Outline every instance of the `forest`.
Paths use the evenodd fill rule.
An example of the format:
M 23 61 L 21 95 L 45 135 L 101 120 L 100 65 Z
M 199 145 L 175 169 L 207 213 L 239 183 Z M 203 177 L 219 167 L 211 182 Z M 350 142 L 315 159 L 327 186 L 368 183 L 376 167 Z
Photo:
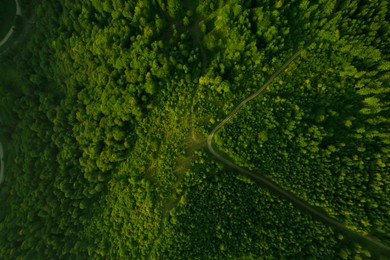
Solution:
M 6 17 L 0 10 L 0 38 L 3 31 L 3 20 L 16 26 L 17 33 L 0 51 L 0 141 L 4 148 L 4 182 L 0 184 L 0 257 L 7 259 L 74 259 L 97 258 L 158 259 L 389 259 L 389 251 L 377 251 L 295 207 L 292 203 L 219 161 L 208 151 L 206 142 L 210 132 L 243 100 L 255 92 L 295 53 L 300 53 L 272 82 L 263 93 L 245 105 L 214 135 L 213 144 L 224 157 L 256 174 L 266 176 L 281 187 L 337 221 L 350 230 L 371 238 L 384 247 L 390 248 L 390 117 L 390 5 L 387 1 L 341 0 L 216 1 L 208 0 L 187 1 L 173 0 L 57 0 L 18 0 L 22 10 L 22 18 Z

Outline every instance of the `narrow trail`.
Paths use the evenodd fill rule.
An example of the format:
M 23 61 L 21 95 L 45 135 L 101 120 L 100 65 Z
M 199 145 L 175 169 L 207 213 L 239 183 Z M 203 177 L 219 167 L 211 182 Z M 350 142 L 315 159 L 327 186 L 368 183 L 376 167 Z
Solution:
M 201 67 L 200 76 L 205 74 L 208 62 L 207 56 L 201 42 L 201 34 L 199 26 L 199 20 L 197 17 L 191 26 L 190 25 L 189 31 L 193 39 L 193 42 L 198 46 L 201 57 Z M 200 84 L 198 84 L 194 89 L 191 94 L 191 100 L 189 106 L 190 111 L 188 121 L 188 145 L 186 153 L 186 157 L 187 159 L 192 157 L 192 155 L 196 149 L 191 145 L 193 137 L 194 106 L 198 90 L 199 90 Z M 168 216 L 171 209 L 177 204 L 178 200 L 176 199 L 168 199 L 163 202 L 163 207 L 161 215 L 160 227 L 158 231 L 158 235 L 153 242 L 146 259 L 151 259 L 154 251 L 157 245 L 157 241 L 161 238 L 164 228 L 164 221 Z M 170 19 L 164 12 L 156 1 L 152 1 L 159 9 L 161 15 L 167 19 L 170 20 Z M 181 183 L 183 176 L 179 173 L 178 179 L 175 183 Z M 181 168 L 185 169 L 189 166 L 187 164 L 183 164 Z
M 238 104 L 209 134 L 207 140 L 207 145 L 208 149 L 219 161 L 238 171 L 243 175 L 248 177 L 261 186 L 266 188 L 273 193 L 291 202 L 292 204 L 303 212 L 309 214 L 314 218 L 342 233 L 351 240 L 361 243 L 374 252 L 375 252 L 385 255 L 390 255 L 390 248 L 374 238 L 370 237 L 349 229 L 335 219 L 320 211 L 319 209 L 312 206 L 292 193 L 284 189 L 267 177 L 259 173 L 255 173 L 248 170 L 237 165 L 230 159 L 219 153 L 213 146 L 213 140 L 215 133 L 227 123 L 239 110 L 244 105 L 255 98 L 265 90 L 279 74 L 285 70 L 300 54 L 299 50 L 293 55 L 270 77 L 266 83 L 262 86 L 253 94 Z
M 201 62 L 201 71 L 199 77 L 205 74 L 206 73 L 206 69 L 208 66 L 208 61 L 207 56 L 202 44 L 201 39 L 201 32 L 199 26 L 199 21 L 197 18 L 197 20 L 194 24 L 190 29 L 191 34 L 195 43 L 198 47 L 200 52 L 202 61 Z M 191 97 L 192 95 L 190 106 L 189 126 L 191 138 L 192 138 L 193 131 L 193 127 L 194 111 L 195 100 L 197 96 L 197 93 L 200 87 L 200 84 L 197 84 L 197 86 L 192 93 Z

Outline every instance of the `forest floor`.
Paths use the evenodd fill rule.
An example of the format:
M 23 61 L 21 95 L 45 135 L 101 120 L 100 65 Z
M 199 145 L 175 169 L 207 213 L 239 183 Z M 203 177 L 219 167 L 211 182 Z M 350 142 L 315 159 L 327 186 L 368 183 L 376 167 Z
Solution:
M 302 200 L 290 192 L 284 189 L 267 177 L 259 173 L 255 173 L 248 170 L 237 165 L 229 158 L 225 155 L 216 151 L 213 146 L 212 143 L 215 133 L 221 128 L 247 103 L 255 98 L 263 92 L 281 72 L 282 72 L 300 55 L 300 51 L 298 51 L 290 57 L 267 81 L 264 85 L 259 88 L 256 92 L 241 102 L 219 123 L 216 126 L 210 133 L 207 138 L 207 145 L 208 149 L 218 160 L 253 180 L 261 186 L 265 187 L 271 192 L 289 201 L 303 212 L 310 214 L 313 218 L 321 221 L 325 224 L 344 234 L 344 235 L 352 240 L 360 242 L 368 248 L 378 252 L 382 252 L 385 254 L 390 255 L 390 248 L 374 238 L 362 234 L 351 230 L 341 223 L 326 214 L 324 210 L 309 205 L 306 201 Z

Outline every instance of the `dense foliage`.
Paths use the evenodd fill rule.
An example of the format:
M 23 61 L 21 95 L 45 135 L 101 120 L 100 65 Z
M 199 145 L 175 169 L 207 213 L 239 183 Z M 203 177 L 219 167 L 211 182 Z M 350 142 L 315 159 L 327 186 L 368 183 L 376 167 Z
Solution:
M 221 165 L 216 165 L 202 153 L 197 153 L 194 159 L 199 163 L 195 171 L 188 171 L 182 185 L 183 191 L 178 194 L 178 206 L 170 212 L 170 218 L 165 221 L 165 230 L 163 234 L 156 242 L 156 249 L 152 255 L 153 259 L 175 258 L 186 259 L 318 259 L 331 259 L 347 257 L 364 257 L 371 256 L 370 252 L 357 245 L 345 244 L 342 234 L 336 234 L 331 229 L 301 213 L 289 203 L 283 201 L 251 182 L 229 170 L 223 170 Z
M 19 43 L 16 49 L 1 58 L 0 99 L 1 135 L 6 157 L 6 177 L 1 187 L 0 236 L 0 255 L 5 258 L 129 258 L 133 259 L 262 258 L 296 258 L 300 259 L 369 257 L 376 252 L 370 252 L 296 209 L 289 203 L 278 198 L 215 161 L 203 150 L 208 131 L 241 100 L 257 88 L 291 55 L 299 49 L 303 50 L 300 60 L 276 80 L 269 92 L 237 115 L 234 122 L 218 134 L 216 143 L 241 164 L 262 169 L 284 187 L 291 190 L 312 204 L 320 206 L 352 228 L 383 237 L 389 231 L 387 190 L 388 136 L 386 132 L 388 99 L 388 11 L 388 4 L 362 1 L 231 1 L 227 2 L 163 0 L 148 1 L 98 0 L 49 1 L 43 0 L 34 4 L 35 17 L 30 39 Z M 24 10 L 32 7 L 30 1 L 20 1 Z
M 252 168 L 257 168 L 274 180 L 312 204 L 319 206 L 351 228 L 389 239 L 390 223 L 388 218 L 390 206 L 389 189 L 390 185 L 389 170 L 390 147 L 389 116 L 389 47 L 390 42 L 387 36 L 389 25 L 386 18 L 386 5 L 370 3 L 359 7 L 355 4 L 348 6 L 349 14 L 344 16 L 336 14 L 328 24 L 327 32 L 320 31 L 318 37 L 302 52 L 302 57 L 294 66 L 275 80 L 269 91 L 243 109 L 217 138 L 222 149 L 229 152 L 236 161 Z M 366 27 L 365 32 L 356 30 L 352 25 L 362 28 Z

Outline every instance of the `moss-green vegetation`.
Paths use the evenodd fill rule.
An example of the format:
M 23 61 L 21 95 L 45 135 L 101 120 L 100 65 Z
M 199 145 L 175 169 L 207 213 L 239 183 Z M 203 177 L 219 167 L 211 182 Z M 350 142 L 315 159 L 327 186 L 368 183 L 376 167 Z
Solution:
M 346 254 L 364 256 L 370 253 L 360 248 L 344 244 L 342 235 L 334 233 L 331 229 L 301 213 L 289 203 L 283 201 L 244 178 L 238 177 L 236 172 L 222 170 L 203 154 L 198 153 L 195 160 L 204 162 L 203 166 L 198 166 L 195 171 L 187 172 L 183 185 L 184 191 L 179 194 L 177 207 L 171 211 L 170 216 L 165 223 L 166 228 L 163 234 L 156 242 L 156 248 L 152 255 L 153 260 L 166 258 L 173 259 L 260 259 L 281 259 L 285 258 L 304 259 L 334 259 Z
M 217 135 L 216 144 L 241 164 L 259 168 L 279 183 L 314 205 L 320 206 L 349 227 L 369 233 L 385 241 L 389 223 L 385 217 L 389 209 L 385 195 L 388 188 L 388 137 L 386 133 L 388 99 L 389 11 L 387 4 L 362 1 L 230 1 L 226 2 L 198 1 L 185 3 L 177 0 L 135 1 L 44 1 L 34 5 L 36 22 L 31 38 L 24 46 L 2 58 L 0 88 L 1 135 L 6 146 L 6 177 L 1 187 L 0 236 L 0 255 L 5 258 L 68 258 L 192 259 L 271 258 L 275 259 L 364 258 L 374 254 L 296 209 L 288 202 L 278 198 L 215 161 L 206 151 L 205 140 L 210 129 L 240 101 L 259 87 L 296 50 L 303 49 L 302 57 L 275 81 L 268 93 L 246 107 Z
M 386 20 L 386 13 L 372 3 L 360 6 L 357 10 L 353 5 L 345 7 L 350 13 L 344 16 L 336 16 L 328 23 L 327 31 L 320 31 L 317 38 L 304 50 L 299 60 L 283 74 L 276 79 L 268 92 L 249 104 L 233 118 L 233 122 L 220 132 L 217 141 L 221 149 L 227 152 L 241 164 L 257 169 L 310 203 L 321 207 L 352 229 L 389 239 L 390 225 L 388 218 L 390 206 L 390 200 L 388 196 L 390 180 L 388 173 L 390 135 L 388 111 L 389 100 L 389 61 L 382 59 L 388 57 L 388 40 L 383 38 L 380 30 L 374 29 L 376 20 Z M 367 23 L 367 30 L 363 39 L 362 32 L 352 29 L 351 23 L 362 28 Z M 381 27 L 390 26 L 384 22 Z M 358 10 L 366 13 L 359 15 Z
M 1 2 L 0 17 L 0 41 L 4 38 L 14 23 L 16 11 L 16 5 L 14 0 L 4 0 Z

